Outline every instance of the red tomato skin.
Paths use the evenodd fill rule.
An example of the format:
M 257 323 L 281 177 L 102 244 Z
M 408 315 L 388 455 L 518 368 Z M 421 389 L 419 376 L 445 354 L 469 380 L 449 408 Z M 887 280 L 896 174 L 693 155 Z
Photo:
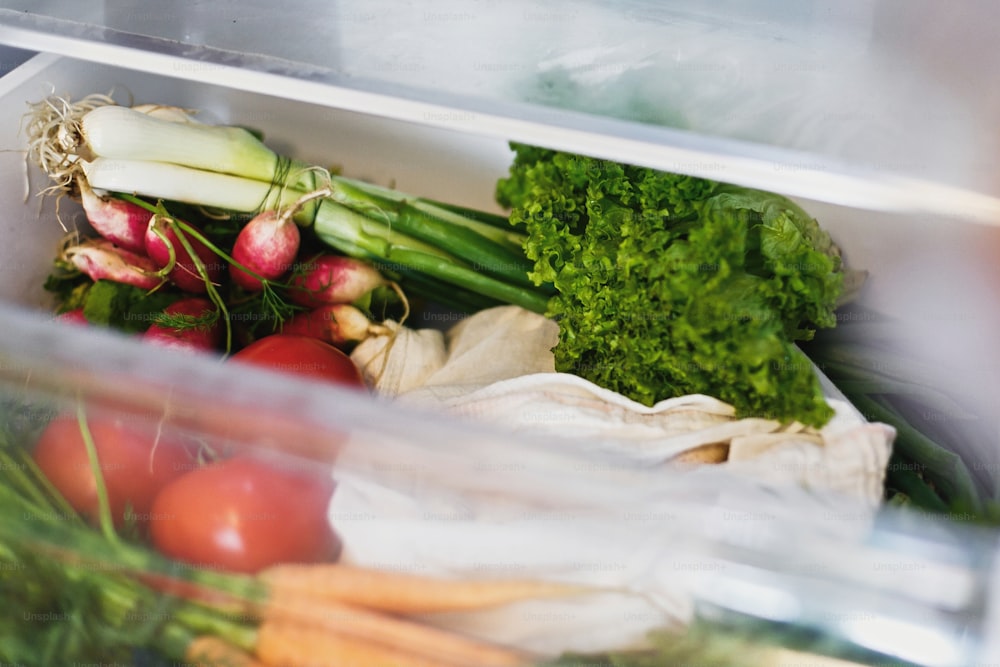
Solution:
M 155 498 L 161 488 L 192 469 L 196 463 L 187 448 L 177 441 L 158 437 L 154 431 L 130 426 L 121 418 L 90 418 L 86 422 L 94 443 L 108 495 L 108 500 L 115 526 L 125 526 L 127 512 L 138 524 L 146 524 Z M 67 414 L 55 417 L 41 433 L 33 451 L 33 458 L 40 469 L 73 508 L 91 522 L 96 523 L 99 517 L 97 486 L 76 415 Z
M 316 338 L 304 335 L 279 333 L 260 338 L 232 355 L 231 360 L 251 364 L 301 376 L 331 381 L 346 386 L 361 389 L 366 387 L 360 371 L 347 354 L 331 345 Z
M 342 543 L 327 519 L 327 510 L 335 484 L 326 470 L 294 469 L 278 461 L 243 455 L 199 468 L 176 480 L 161 491 L 152 508 L 151 538 L 154 546 L 165 556 L 193 564 L 215 567 L 234 572 L 255 573 L 268 566 L 283 563 L 333 562 L 339 555 Z

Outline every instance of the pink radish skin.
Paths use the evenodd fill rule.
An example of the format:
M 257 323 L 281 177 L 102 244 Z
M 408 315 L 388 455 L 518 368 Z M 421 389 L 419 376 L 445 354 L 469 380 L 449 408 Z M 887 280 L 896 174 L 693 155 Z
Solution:
M 79 179 L 78 184 L 80 188 L 82 205 L 89 223 L 100 236 L 129 251 L 141 254 L 145 254 L 145 234 L 152 214 L 140 206 L 122 200 L 99 197 L 84 179 Z
M 89 322 L 84 315 L 83 307 L 58 314 L 55 318 L 58 321 L 70 324 L 77 325 L 89 326 Z
M 300 246 L 300 233 L 296 224 L 287 216 L 283 216 L 275 211 L 264 211 L 256 216 L 243 227 L 238 235 L 231 253 L 234 260 L 239 264 L 267 280 L 274 280 L 282 276 L 292 268 Z M 252 292 L 259 291 L 264 287 L 258 278 L 239 268 L 232 263 L 229 268 L 233 281 L 245 289 Z
M 291 283 L 293 288 L 289 290 L 289 298 L 296 304 L 310 308 L 326 305 L 351 303 L 361 298 L 377 287 L 386 284 L 386 281 L 376 269 L 363 261 L 338 255 L 324 254 L 310 260 L 305 264 L 304 268 L 293 276 Z
M 320 339 L 342 349 L 350 345 L 364 340 L 370 337 L 390 333 L 387 328 L 372 322 L 357 308 L 348 304 L 333 304 L 318 307 L 312 310 L 299 313 L 282 325 L 282 333 L 298 334 Z
M 184 291 L 195 294 L 201 294 L 207 292 L 207 287 L 192 258 L 181 242 L 168 219 L 160 216 L 154 216 L 150 218 L 145 236 L 145 245 L 146 253 L 159 270 L 166 267 L 170 260 L 170 248 L 173 247 L 176 258 L 174 267 L 169 274 L 170 281 Z M 210 281 L 215 284 L 220 281 L 225 270 L 225 264 L 212 250 L 188 234 L 185 238 L 203 264 Z
M 108 280 L 132 285 L 145 289 L 153 289 L 162 283 L 162 278 L 154 274 L 159 268 L 149 258 L 116 246 L 112 242 L 102 238 L 86 240 L 63 251 L 63 258 L 93 280 Z
M 143 340 L 152 344 L 164 347 L 192 350 L 213 350 L 218 346 L 221 340 L 221 327 L 217 320 L 211 327 L 202 327 L 175 328 L 156 323 L 152 324 L 143 334 Z M 194 317 L 200 317 L 216 310 L 215 306 L 205 298 L 191 297 L 178 300 L 163 310 L 166 314 L 175 315 L 188 315 Z

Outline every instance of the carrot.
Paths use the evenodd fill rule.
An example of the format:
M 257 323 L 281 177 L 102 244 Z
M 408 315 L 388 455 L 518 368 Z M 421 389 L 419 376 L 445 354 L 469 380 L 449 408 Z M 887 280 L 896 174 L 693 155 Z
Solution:
M 282 667 L 448 667 L 439 661 L 411 654 L 401 650 L 390 648 L 306 626 L 278 621 L 265 621 L 258 629 L 257 643 L 255 651 L 259 659 L 269 666 Z
M 259 573 L 259 579 L 273 591 L 301 595 L 400 614 L 416 614 L 475 610 L 525 600 L 567 596 L 588 591 L 587 587 L 551 582 L 524 580 L 457 580 L 389 572 L 381 570 L 337 564 L 318 564 L 302 565 L 277 565 Z
M 528 656 L 516 651 L 466 637 L 437 628 L 370 610 L 330 601 L 319 601 L 315 597 L 272 592 L 268 599 L 255 610 L 264 622 L 277 622 L 314 629 L 414 654 L 442 665 L 470 667 L 511 667 L 529 664 Z
M 188 646 L 185 653 L 185 660 L 195 667 L 264 667 L 254 656 L 218 637 L 205 635 L 195 638 Z

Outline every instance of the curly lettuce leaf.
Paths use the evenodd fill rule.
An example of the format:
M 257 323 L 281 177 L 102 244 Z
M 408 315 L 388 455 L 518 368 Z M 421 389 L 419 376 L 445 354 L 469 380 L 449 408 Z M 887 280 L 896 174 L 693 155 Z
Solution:
M 511 222 L 526 231 L 525 252 L 534 263 L 533 281 L 552 283 L 557 291 L 546 313 L 560 322 L 560 339 L 554 351 L 557 370 L 574 373 L 645 404 L 682 394 L 703 393 L 733 404 L 739 416 L 760 416 L 820 426 L 832 415 L 811 364 L 794 343 L 811 338 L 817 328 L 833 326 L 843 280 L 839 255 L 825 231 L 793 202 L 779 195 L 726 185 L 713 181 L 515 144 L 516 156 L 508 176 L 497 184 L 497 201 L 511 208 Z

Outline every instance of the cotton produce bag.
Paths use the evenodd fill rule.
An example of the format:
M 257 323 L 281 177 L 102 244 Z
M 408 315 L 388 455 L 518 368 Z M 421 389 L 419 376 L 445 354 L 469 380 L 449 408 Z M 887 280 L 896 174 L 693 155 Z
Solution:
M 647 407 L 571 374 L 555 372 L 552 350 L 559 337 L 556 322 L 514 306 L 502 306 L 471 315 L 446 332 L 415 330 L 388 322 L 390 334 L 365 341 L 351 354 L 376 392 L 401 404 L 490 424 L 516 435 L 546 438 L 547 447 L 586 460 L 602 461 L 618 470 L 663 471 L 663 499 L 629 511 L 641 521 L 613 521 L 606 515 L 561 515 L 557 512 L 513 512 L 490 494 L 439 495 L 418 485 L 409 489 L 392 488 L 359 475 L 340 478 L 329 514 L 345 542 L 344 559 L 351 563 L 445 576 L 477 578 L 538 578 L 583 583 L 600 590 L 566 599 L 518 603 L 473 613 L 438 614 L 426 620 L 480 637 L 545 653 L 590 652 L 643 646 L 649 631 L 683 625 L 691 615 L 690 586 L 695 579 L 712 574 L 706 562 L 669 546 L 684 539 L 684 509 L 677 507 L 677 474 L 717 486 L 716 471 L 732 474 L 771 498 L 785 494 L 790 508 L 837 497 L 867 513 L 878 506 L 894 433 L 888 425 L 869 423 L 830 386 L 826 394 L 836 416 L 821 429 L 757 418 L 737 419 L 731 406 L 706 395 L 678 396 Z

